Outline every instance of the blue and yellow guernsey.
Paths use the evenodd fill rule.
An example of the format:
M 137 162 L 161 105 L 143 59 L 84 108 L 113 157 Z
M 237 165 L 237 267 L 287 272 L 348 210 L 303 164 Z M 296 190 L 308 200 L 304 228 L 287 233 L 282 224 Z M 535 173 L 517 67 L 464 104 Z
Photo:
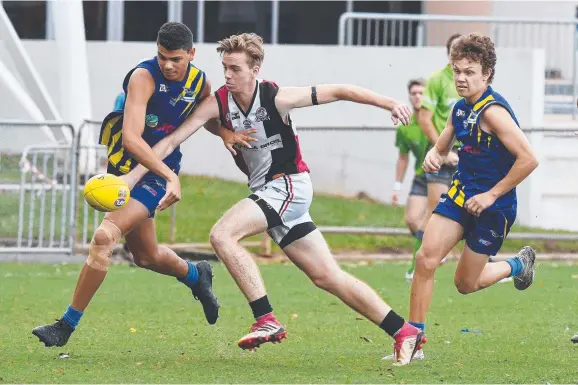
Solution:
M 126 75 L 123 86 L 128 99 L 128 83 L 133 71 L 140 67 L 148 70 L 155 82 L 155 91 L 149 100 L 146 108 L 145 125 L 142 137 L 151 148 L 158 142 L 182 124 L 191 113 L 199 102 L 206 83 L 206 74 L 190 63 L 186 75 L 182 81 L 174 81 L 168 80 L 163 76 L 156 57 L 155 58 L 141 62 Z M 99 143 L 108 147 L 108 172 L 118 175 L 127 173 L 137 165 L 137 161 L 122 146 L 123 111 L 117 111 L 109 114 L 105 119 L 101 127 Z M 164 159 L 164 163 L 172 169 L 178 172 L 182 155 L 178 146 L 169 156 Z
M 458 153 L 459 157 L 458 170 L 454 175 L 452 183 L 447 195 L 460 207 L 471 197 L 488 191 L 507 175 L 514 163 L 515 158 L 495 135 L 488 134 L 480 128 L 481 116 L 487 108 L 493 105 L 500 105 L 508 111 L 518 126 L 520 126 L 508 102 L 499 94 L 489 87 L 474 104 L 469 104 L 463 99 L 459 100 L 454 106 L 452 114 L 452 122 L 457 140 L 462 143 Z M 497 209 L 516 208 L 517 201 L 515 188 L 496 200 L 492 208 Z

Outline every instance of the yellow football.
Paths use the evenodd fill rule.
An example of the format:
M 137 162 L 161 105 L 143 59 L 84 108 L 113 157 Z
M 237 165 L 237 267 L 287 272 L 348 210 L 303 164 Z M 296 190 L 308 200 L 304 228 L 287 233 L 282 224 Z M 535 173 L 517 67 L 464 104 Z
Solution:
M 94 176 L 87 181 L 84 188 L 84 198 L 89 205 L 95 209 L 102 212 L 109 212 L 117 210 L 125 205 L 130 198 L 130 190 L 126 182 L 119 177 L 111 174 L 100 174 Z

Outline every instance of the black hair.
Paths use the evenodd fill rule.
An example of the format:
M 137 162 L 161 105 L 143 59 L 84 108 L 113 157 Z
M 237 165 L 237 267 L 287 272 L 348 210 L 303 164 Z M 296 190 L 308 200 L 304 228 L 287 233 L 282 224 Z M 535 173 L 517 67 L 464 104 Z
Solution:
M 163 24 L 159 30 L 157 36 L 157 43 L 170 51 L 182 49 L 188 51 L 193 47 L 193 35 L 190 29 L 185 24 L 177 22 L 168 22 Z

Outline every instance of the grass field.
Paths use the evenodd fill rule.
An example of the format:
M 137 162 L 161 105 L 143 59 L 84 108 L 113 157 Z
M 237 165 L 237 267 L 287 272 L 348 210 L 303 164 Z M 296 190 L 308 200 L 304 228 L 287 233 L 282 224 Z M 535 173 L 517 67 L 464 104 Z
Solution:
M 435 294 L 427 328 L 430 341 L 426 346 L 426 361 L 417 361 L 408 367 L 397 368 L 380 358 L 391 352 L 391 340 L 375 326 L 362 319 L 335 299 L 315 287 L 291 264 L 268 264 L 261 267 L 276 314 L 289 331 L 289 339 L 280 345 L 265 345 L 255 353 L 240 351 L 235 341 L 246 332 L 252 321 L 249 308 L 232 280 L 220 264 L 215 265 L 215 288 L 222 305 L 221 317 L 215 326 L 206 325 L 200 306 L 183 286 L 171 278 L 123 265 L 114 266 L 66 347 L 46 349 L 30 332 L 33 327 L 61 316 L 71 297 L 80 265 L 3 264 L 0 269 L 0 333 L 1 338 L 0 383 L 399 383 L 578 383 L 577 361 L 578 345 L 572 345 L 569 339 L 578 328 L 576 285 L 577 265 L 541 263 L 538 267 L 535 285 L 523 293 L 516 291 L 511 284 L 499 284 L 485 291 L 466 296 L 459 295 L 451 283 L 455 264 L 444 265 L 438 273 Z M 406 265 L 399 263 L 368 265 L 345 264 L 344 268 L 371 284 L 401 314 L 406 315 L 409 285 L 401 278 Z M 71 358 L 59 359 L 59 353 L 68 353 Z M 460 332 L 465 328 L 482 332 Z

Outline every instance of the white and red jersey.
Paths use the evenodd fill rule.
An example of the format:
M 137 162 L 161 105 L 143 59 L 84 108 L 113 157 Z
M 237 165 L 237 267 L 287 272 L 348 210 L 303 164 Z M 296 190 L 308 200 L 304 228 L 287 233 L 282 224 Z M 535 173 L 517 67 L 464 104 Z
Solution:
M 214 93 L 219 105 L 220 119 L 223 125 L 234 131 L 254 128 L 258 131 L 253 136 L 258 140 L 250 143 L 252 148 L 239 147 L 238 154 L 235 160 L 239 168 L 249 176 L 249 187 L 253 192 L 258 190 L 268 182 L 285 175 L 297 174 L 310 171 L 302 159 L 297 133 L 288 114 L 286 118 L 287 124 L 280 115 L 275 105 L 275 98 L 279 89 L 275 83 L 263 80 L 258 80 L 251 106 L 244 112 L 224 85 Z

